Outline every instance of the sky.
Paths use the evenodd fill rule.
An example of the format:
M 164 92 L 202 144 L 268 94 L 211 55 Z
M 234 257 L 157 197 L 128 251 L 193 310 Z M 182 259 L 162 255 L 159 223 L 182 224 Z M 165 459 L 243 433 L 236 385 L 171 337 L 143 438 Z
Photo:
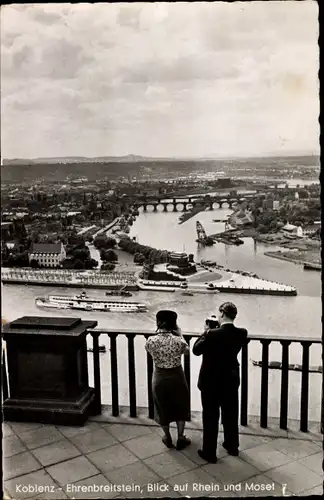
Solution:
M 22 158 L 80 156 L 119 156 L 133 154 L 154 157 L 226 157 L 319 153 L 318 6 L 314 0 L 300 2 L 295 1 L 183 3 L 84 4 L 6 5 L 1 8 L 1 151 L 3 158 Z

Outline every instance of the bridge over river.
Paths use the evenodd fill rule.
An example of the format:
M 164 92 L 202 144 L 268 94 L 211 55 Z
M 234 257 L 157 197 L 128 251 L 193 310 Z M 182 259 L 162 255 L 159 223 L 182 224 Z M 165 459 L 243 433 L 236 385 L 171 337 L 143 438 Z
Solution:
M 149 207 L 153 207 L 153 211 L 156 212 L 159 206 L 162 206 L 164 212 L 168 212 L 171 205 L 173 212 L 184 211 L 201 207 L 209 208 L 210 211 L 216 208 L 222 208 L 226 203 L 229 208 L 231 208 L 244 201 L 247 201 L 256 197 L 256 192 L 249 194 L 237 194 L 235 195 L 231 194 L 227 195 L 209 196 L 207 195 L 203 197 L 199 196 L 190 196 L 182 198 L 164 199 L 153 198 L 135 202 L 134 206 L 138 207 L 143 207 L 143 211 L 146 212 Z M 266 197 L 266 193 L 258 193 L 257 196 L 263 199 Z
M 172 207 L 173 212 L 190 210 L 196 207 L 204 207 L 213 210 L 217 208 L 221 208 L 226 204 L 229 209 L 244 201 L 247 201 L 256 197 L 263 200 L 269 193 L 274 194 L 280 198 L 292 193 L 298 192 L 300 189 L 305 190 L 307 186 L 302 186 L 290 187 L 286 186 L 281 188 L 276 185 L 272 187 L 262 189 L 258 188 L 242 193 L 233 190 L 233 192 L 227 193 L 222 193 L 210 195 L 196 195 L 165 197 L 141 197 L 132 202 L 135 207 L 143 207 L 143 211 L 146 212 L 149 206 L 153 208 L 153 212 L 157 212 L 159 206 L 162 206 L 164 212 L 169 211 L 169 207 Z

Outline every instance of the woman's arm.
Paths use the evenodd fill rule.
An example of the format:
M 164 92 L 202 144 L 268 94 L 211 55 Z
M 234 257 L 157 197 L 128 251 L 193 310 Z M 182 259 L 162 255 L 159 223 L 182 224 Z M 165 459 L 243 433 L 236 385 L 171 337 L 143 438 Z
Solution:
M 150 353 L 150 344 L 149 340 L 151 339 L 147 339 L 145 343 L 145 350 Z
M 188 344 L 184 338 L 182 336 L 182 354 L 188 354 L 190 350 Z

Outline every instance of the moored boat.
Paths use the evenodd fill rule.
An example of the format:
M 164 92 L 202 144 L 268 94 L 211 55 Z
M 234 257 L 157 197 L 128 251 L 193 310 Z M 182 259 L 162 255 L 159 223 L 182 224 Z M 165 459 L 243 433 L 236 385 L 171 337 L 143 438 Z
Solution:
M 282 370 L 282 363 L 278 361 L 270 361 L 268 364 L 268 368 Z M 314 373 L 322 373 L 323 371 L 323 367 L 319 365 L 317 366 L 310 366 L 309 368 L 309 372 Z M 302 371 L 302 365 L 300 364 L 289 364 L 288 366 L 288 370 L 297 371 Z M 252 360 L 252 364 L 255 366 L 262 367 L 262 361 L 260 361 Z
M 106 353 L 106 346 L 104 345 L 99 345 L 98 349 L 99 351 L 99 353 Z M 90 352 L 94 352 L 93 348 L 87 348 L 87 351 Z
M 35 299 L 36 306 L 40 308 L 46 308 L 69 309 L 91 311 L 118 312 L 146 312 L 148 309 L 147 305 L 143 303 L 117 300 L 117 301 L 106 299 L 88 297 L 83 293 L 80 295 L 73 296 L 57 295 L 50 295 L 47 297 L 40 297 Z
M 321 264 L 314 263 L 308 262 L 304 262 L 304 267 L 303 265 L 304 270 L 312 270 L 321 271 Z
M 188 285 L 183 282 L 177 281 L 156 281 L 150 280 L 140 279 L 137 281 L 137 285 L 140 290 L 154 291 L 158 291 L 160 292 L 164 291 L 169 292 L 175 292 L 175 290 L 180 288 L 182 289 L 186 289 Z

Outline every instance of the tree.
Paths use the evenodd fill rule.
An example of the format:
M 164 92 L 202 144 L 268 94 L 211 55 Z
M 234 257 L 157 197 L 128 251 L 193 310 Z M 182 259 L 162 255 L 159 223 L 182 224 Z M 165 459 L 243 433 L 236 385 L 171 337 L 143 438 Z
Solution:
M 116 253 L 112 250 L 102 250 L 100 254 L 102 260 L 104 260 L 108 262 L 114 262 L 118 261 L 118 257 Z
M 136 264 L 142 265 L 145 261 L 145 259 L 144 255 L 138 252 L 134 254 L 133 262 Z
M 104 271 L 113 271 L 115 268 L 115 264 L 111 263 L 105 263 L 101 265 L 101 270 Z
M 84 262 L 84 268 L 87 269 L 92 269 L 98 266 L 98 261 L 97 261 L 94 259 L 91 258 L 85 261 Z
M 73 269 L 74 267 L 74 260 L 70 258 L 65 258 L 61 263 L 62 268 L 65 269 Z
M 107 244 L 106 248 L 115 248 L 117 244 L 117 243 L 115 239 L 111 237 L 107 237 L 107 241 L 106 246 Z
M 268 230 L 266 226 L 262 224 L 260 224 L 258 228 L 258 231 L 262 234 L 264 234 L 268 232 Z
M 73 268 L 76 269 L 85 269 L 85 264 L 82 260 L 78 259 L 77 258 L 74 262 Z
M 40 267 L 40 266 L 37 260 L 33 259 L 32 259 L 30 263 L 30 266 L 35 269 Z
M 78 248 L 70 250 L 69 253 L 74 259 L 83 261 L 87 260 L 90 256 L 90 252 L 88 248 L 86 247 L 82 248 Z

